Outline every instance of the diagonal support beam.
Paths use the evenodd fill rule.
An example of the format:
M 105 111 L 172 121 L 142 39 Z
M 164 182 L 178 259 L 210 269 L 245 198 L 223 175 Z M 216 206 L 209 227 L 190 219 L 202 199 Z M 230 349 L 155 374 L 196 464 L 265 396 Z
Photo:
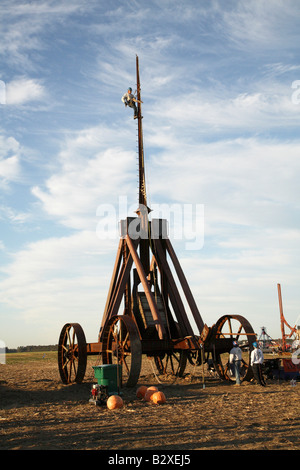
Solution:
M 126 285 L 129 279 L 130 273 L 132 267 L 133 261 L 133 259 L 131 255 L 129 255 L 127 260 L 125 264 L 123 265 L 124 267 L 123 271 L 121 271 L 118 281 L 116 288 L 117 287 L 113 302 L 111 302 L 110 307 L 107 312 L 107 317 L 110 318 L 114 315 L 116 315 L 119 309 L 123 294 L 124 294 Z
M 106 320 L 106 316 L 112 297 L 114 291 L 117 283 L 118 275 L 119 272 L 122 259 L 122 253 L 123 239 L 120 239 L 115 263 L 112 276 L 110 285 L 107 297 L 107 299 L 103 315 L 101 330 Z
M 113 281 L 115 285 L 114 291 L 112 295 L 110 300 L 109 305 L 106 311 L 105 317 L 103 317 L 102 324 L 99 335 L 99 341 L 101 341 L 101 334 L 104 330 L 105 325 L 112 316 L 117 315 L 121 302 L 123 294 L 124 296 L 125 289 L 130 277 L 131 267 L 132 269 L 133 259 L 130 253 L 125 263 L 123 263 L 122 267 L 117 280 Z
M 130 255 L 131 255 L 136 267 L 139 277 L 144 289 L 145 293 L 155 324 L 160 339 L 164 339 L 166 335 L 166 332 L 159 312 L 152 293 L 147 280 L 145 271 L 141 262 L 139 256 L 133 243 L 130 237 L 127 234 L 126 241 L 130 251 Z
M 184 336 L 193 336 L 193 331 L 189 321 L 182 301 L 169 265 L 166 258 L 164 251 L 161 244 L 161 239 L 154 239 L 153 242 L 157 257 L 157 262 L 160 270 L 164 272 L 168 282 L 169 292 L 170 299 L 173 306 L 174 312 L 177 318 L 179 326 Z
M 187 281 L 178 259 L 175 252 L 169 239 L 166 239 L 166 245 L 167 251 L 171 259 L 182 287 L 184 293 L 192 313 L 195 321 L 199 330 L 199 333 L 201 333 L 204 327 L 204 323 L 195 301 Z

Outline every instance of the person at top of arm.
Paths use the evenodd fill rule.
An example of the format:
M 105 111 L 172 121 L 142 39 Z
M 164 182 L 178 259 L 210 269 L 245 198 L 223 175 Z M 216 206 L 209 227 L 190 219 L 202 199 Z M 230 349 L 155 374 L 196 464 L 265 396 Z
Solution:
M 132 89 L 133 88 L 129 87 L 127 93 L 125 93 L 122 97 L 122 101 L 125 105 L 125 107 L 129 106 L 129 107 L 133 108 L 134 112 L 134 119 L 138 118 L 137 117 L 137 112 L 138 114 L 136 103 L 137 101 L 135 97 L 132 93 Z

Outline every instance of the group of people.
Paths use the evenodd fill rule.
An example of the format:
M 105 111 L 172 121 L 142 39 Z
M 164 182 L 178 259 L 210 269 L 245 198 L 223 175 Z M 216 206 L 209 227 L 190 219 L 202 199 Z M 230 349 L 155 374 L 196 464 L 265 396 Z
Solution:
M 256 342 L 253 342 L 253 348 L 255 348 L 251 351 L 250 358 L 250 365 L 252 369 L 254 377 L 257 383 L 262 386 L 267 386 L 263 376 L 262 370 L 262 366 L 264 359 L 263 353 Z M 237 386 L 241 385 L 241 379 L 240 375 L 242 355 L 242 351 L 239 346 L 237 341 L 234 341 L 232 349 L 230 350 L 229 359 L 229 363 L 233 368 L 235 376 Z

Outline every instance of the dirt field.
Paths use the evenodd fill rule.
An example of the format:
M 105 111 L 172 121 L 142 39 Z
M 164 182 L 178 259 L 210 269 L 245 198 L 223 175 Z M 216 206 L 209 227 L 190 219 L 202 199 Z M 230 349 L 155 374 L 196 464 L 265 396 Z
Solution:
M 269 382 L 266 388 L 249 383 L 239 387 L 222 382 L 217 378 L 206 375 L 204 388 L 201 368 L 191 368 L 184 377 L 175 381 L 171 378 L 160 384 L 145 358 L 139 384 L 155 385 L 166 394 L 167 402 L 163 405 L 148 404 L 136 398 L 136 389 L 122 389 L 124 404 L 123 409 L 111 411 L 105 406 L 95 406 L 89 403 L 92 384 L 96 383 L 92 367 L 94 361 L 90 356 L 85 382 L 80 385 L 63 385 L 59 378 L 55 355 L 46 352 L 46 358 L 10 363 L 0 365 L 0 450 L 15 450 L 39 449 L 46 450 L 150 450 L 174 452 L 178 450 L 190 451 L 195 450 L 300 450 L 300 381 L 295 387 L 288 382 Z

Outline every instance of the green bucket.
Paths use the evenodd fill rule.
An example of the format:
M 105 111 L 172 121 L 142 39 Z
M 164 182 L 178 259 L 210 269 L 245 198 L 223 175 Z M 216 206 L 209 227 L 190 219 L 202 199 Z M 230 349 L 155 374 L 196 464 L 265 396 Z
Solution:
M 97 380 L 98 385 L 106 386 L 108 394 L 118 394 L 119 390 L 122 386 L 122 366 L 114 364 L 105 364 L 98 366 L 92 366 L 94 370 L 94 375 Z M 119 379 L 117 378 L 119 373 Z

